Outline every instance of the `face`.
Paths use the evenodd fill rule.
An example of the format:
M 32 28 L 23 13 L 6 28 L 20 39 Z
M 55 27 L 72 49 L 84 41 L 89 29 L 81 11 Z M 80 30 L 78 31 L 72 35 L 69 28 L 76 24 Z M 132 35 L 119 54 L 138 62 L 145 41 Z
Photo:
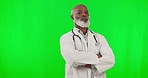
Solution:
M 77 6 L 74 10 L 73 8 L 73 12 L 72 19 L 77 18 L 75 19 L 80 19 L 82 21 L 87 22 L 89 18 L 89 16 L 87 8 L 83 6 Z

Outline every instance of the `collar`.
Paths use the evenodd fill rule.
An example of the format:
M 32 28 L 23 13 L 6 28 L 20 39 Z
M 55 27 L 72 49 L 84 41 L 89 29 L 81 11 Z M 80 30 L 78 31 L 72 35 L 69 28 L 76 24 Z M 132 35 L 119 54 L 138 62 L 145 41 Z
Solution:
M 84 36 L 83 32 L 81 30 L 75 27 L 73 28 L 80 33 L 83 37 L 87 37 L 88 35 L 88 34 L 89 28 Z

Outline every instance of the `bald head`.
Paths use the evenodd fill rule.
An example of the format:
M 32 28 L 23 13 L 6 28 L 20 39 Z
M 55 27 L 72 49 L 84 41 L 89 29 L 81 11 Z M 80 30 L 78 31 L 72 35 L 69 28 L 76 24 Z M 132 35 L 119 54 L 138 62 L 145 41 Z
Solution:
M 74 14 L 75 10 L 79 9 L 83 9 L 83 8 L 87 9 L 87 7 L 86 6 L 82 4 L 79 4 L 77 5 L 72 9 L 71 14 L 72 16 Z

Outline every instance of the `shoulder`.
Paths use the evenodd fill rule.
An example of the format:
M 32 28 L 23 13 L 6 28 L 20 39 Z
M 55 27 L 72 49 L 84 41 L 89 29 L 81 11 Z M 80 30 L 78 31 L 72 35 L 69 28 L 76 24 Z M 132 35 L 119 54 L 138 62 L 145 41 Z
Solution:
M 96 32 L 93 32 L 95 36 L 100 40 L 98 41 L 103 41 L 107 39 L 105 38 L 104 35 L 101 34 Z
M 104 36 L 102 34 L 95 32 L 93 32 L 94 35 L 100 38 L 103 38 Z
M 67 39 L 70 39 L 72 36 L 72 32 L 70 31 L 64 34 L 60 37 L 60 41 L 61 40 L 65 39 L 63 40 Z

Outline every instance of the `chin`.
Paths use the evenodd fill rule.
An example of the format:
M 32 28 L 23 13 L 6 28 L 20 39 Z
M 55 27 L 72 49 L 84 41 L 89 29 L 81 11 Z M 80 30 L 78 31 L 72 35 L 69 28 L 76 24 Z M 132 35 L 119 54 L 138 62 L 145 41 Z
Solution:
M 89 27 L 82 27 L 80 28 L 86 29 Z

